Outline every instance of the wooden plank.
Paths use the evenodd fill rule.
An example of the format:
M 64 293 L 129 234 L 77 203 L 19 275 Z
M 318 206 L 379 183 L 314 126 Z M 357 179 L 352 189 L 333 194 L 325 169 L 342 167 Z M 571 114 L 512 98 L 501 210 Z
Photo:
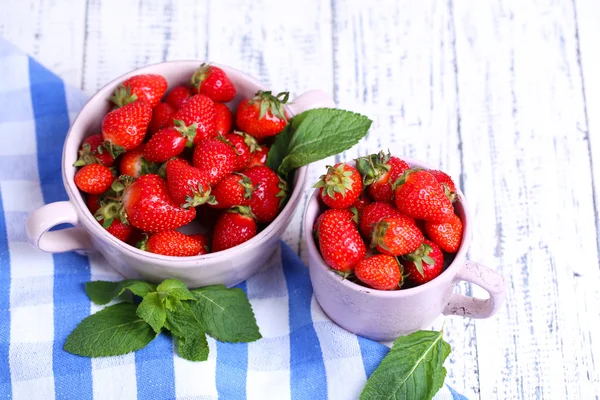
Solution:
M 0 15 L 0 35 L 24 51 L 38 59 L 44 65 L 61 77 L 69 84 L 75 87 L 80 87 L 82 74 L 83 50 L 86 8 L 86 1 L 65 1 L 47 0 L 43 1 L 31 0 L 3 0 Z
M 507 281 L 507 301 L 503 311 L 496 318 L 476 324 L 478 361 L 482 399 L 542 398 L 547 399 L 593 398 L 598 395 L 598 370 L 592 353 L 598 354 L 597 340 L 592 344 L 600 323 L 597 306 L 600 300 L 598 260 L 584 104 L 578 63 L 575 19 L 572 1 L 539 2 L 514 0 L 497 0 L 491 4 L 473 0 L 454 3 L 460 122 L 462 140 L 465 190 L 470 199 L 476 221 L 470 257 L 499 270 Z

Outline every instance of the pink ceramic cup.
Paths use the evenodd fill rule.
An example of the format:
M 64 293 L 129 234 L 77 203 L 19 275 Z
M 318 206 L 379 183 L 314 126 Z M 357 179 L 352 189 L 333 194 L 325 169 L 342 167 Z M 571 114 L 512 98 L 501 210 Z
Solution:
M 368 288 L 343 279 L 326 265 L 313 239 L 312 229 L 318 215 L 323 212 L 318 199 L 318 190 L 315 190 L 307 205 L 304 222 L 305 239 L 308 247 L 308 262 L 311 280 L 316 298 L 323 310 L 334 322 L 350 332 L 370 339 L 388 341 L 421 329 L 427 329 L 440 314 L 461 316 L 475 318 L 487 318 L 493 315 L 502 305 L 504 298 L 504 280 L 497 272 L 465 258 L 471 239 L 471 231 L 472 221 L 467 203 L 462 193 L 458 192 L 461 200 L 456 205 L 456 213 L 461 218 L 464 227 L 461 246 L 453 261 L 442 274 L 433 280 L 417 287 L 395 291 L 381 291 Z M 490 297 L 485 300 L 453 293 L 454 288 L 459 281 L 468 281 L 481 287 L 489 293 Z M 430 167 L 419 161 L 404 158 L 411 166 L 429 169 Z
M 84 138 L 95 133 L 99 133 L 103 117 L 110 109 L 109 98 L 116 87 L 130 76 L 148 73 L 160 74 L 166 78 L 170 88 L 187 83 L 201 61 L 177 61 L 152 65 L 128 73 L 110 82 L 96 93 L 82 109 L 67 135 L 63 151 L 62 168 L 63 182 L 70 200 L 46 205 L 32 213 L 26 227 L 28 238 L 33 246 L 45 252 L 88 251 L 98 250 L 124 277 L 143 279 L 156 282 L 168 278 L 179 278 L 191 287 L 219 284 L 231 286 L 247 279 L 265 265 L 277 247 L 279 239 L 288 225 L 300 201 L 307 173 L 306 166 L 297 170 L 293 182 L 293 190 L 286 205 L 276 219 L 253 239 L 231 249 L 201 256 L 187 257 L 169 257 L 145 252 L 121 242 L 103 229 L 88 210 L 84 200 L 73 181 L 76 169 L 73 165 L 77 158 L 77 151 Z M 234 109 L 243 98 L 251 97 L 259 90 L 266 90 L 265 86 L 255 79 L 235 69 L 220 65 L 236 86 L 237 94 L 229 106 Z M 293 115 L 312 108 L 323 107 L 334 107 L 334 103 L 327 94 L 319 91 L 311 91 L 297 97 L 287 109 Z M 73 228 L 48 232 L 50 228 L 63 223 L 72 224 Z

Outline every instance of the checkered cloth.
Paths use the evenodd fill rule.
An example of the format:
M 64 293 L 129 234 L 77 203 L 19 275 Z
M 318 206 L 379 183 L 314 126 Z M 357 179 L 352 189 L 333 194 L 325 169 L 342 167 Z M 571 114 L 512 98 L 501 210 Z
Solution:
M 66 199 L 60 172 L 63 140 L 71 122 L 86 100 L 85 95 L 64 85 L 62 81 L 34 60 L 0 39 L 0 390 L 0 397 L 31 400 L 59 398 L 84 399 L 311 399 L 357 399 L 366 380 L 388 351 L 387 347 L 351 334 L 332 323 L 323 313 L 314 298 L 307 270 L 293 251 L 284 244 L 271 260 L 271 267 L 240 285 L 251 301 L 263 338 L 257 342 L 246 344 L 221 343 L 209 338 L 210 354 L 208 361 L 197 363 L 187 361 L 174 355 L 170 338 L 163 334 L 141 351 L 123 356 L 93 359 L 72 355 L 62 350 L 65 339 L 81 320 L 101 308 L 91 304 L 84 291 L 84 283 L 91 280 L 122 280 L 100 255 L 81 256 L 75 253 L 47 254 L 32 249 L 27 243 L 24 226 L 29 213 L 44 204 Z M 446 386 L 437 394 L 436 399 L 465 399 Z

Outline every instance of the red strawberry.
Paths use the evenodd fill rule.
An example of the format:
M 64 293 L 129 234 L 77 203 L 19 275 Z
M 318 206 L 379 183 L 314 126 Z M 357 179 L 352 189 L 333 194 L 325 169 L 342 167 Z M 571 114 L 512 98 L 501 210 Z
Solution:
M 140 100 L 146 102 L 152 107 L 156 106 L 167 90 L 167 82 L 165 78 L 159 75 L 151 74 L 143 74 L 134 76 L 126 80 L 116 89 L 114 95 L 109 99 L 119 107 Z
M 403 280 L 399 264 L 395 257 L 383 254 L 378 254 L 361 260 L 355 267 L 355 274 L 358 279 L 370 287 L 377 290 L 391 290 L 399 288 Z
M 403 217 L 403 214 L 398 211 L 392 204 L 381 202 L 374 202 L 365 207 L 360 218 L 360 231 L 364 237 L 370 240 L 374 226 L 384 218 L 389 217 Z
M 352 210 L 356 215 L 357 219 L 356 220 L 357 224 L 359 222 L 362 216 L 362 214 L 364 210 L 371 202 L 367 195 L 366 195 L 364 191 L 363 191 L 358 198 L 352 205 Z
M 453 213 L 453 207 L 451 201 L 446 197 L 442 185 L 438 183 L 435 177 L 425 170 L 412 169 L 405 172 L 401 178 L 396 182 L 394 192 L 395 194 L 394 201 L 398 210 L 409 216 L 420 219 L 432 222 L 443 222 L 448 221 Z
M 145 102 L 137 101 L 109 112 L 104 118 L 102 122 L 102 136 L 105 141 L 105 146 L 109 153 L 115 157 L 125 151 L 133 149 L 139 146 L 144 140 L 152 115 L 152 108 Z
M 194 143 L 197 143 L 201 140 L 217 136 L 215 124 L 216 120 L 216 115 L 214 101 L 203 95 L 196 95 L 189 98 L 173 115 L 173 126 L 175 120 L 181 120 L 187 127 L 195 123 L 197 124 L 196 135 Z
M 452 179 L 449 175 L 442 171 L 436 170 L 428 170 L 429 173 L 434 176 L 439 183 L 443 186 L 445 194 L 450 200 L 450 201 L 454 203 L 458 200 L 458 196 L 457 192 L 456 187 Z
M 230 133 L 232 129 L 233 123 L 233 115 L 231 111 L 225 104 L 221 103 L 215 103 L 215 130 L 218 135 L 224 135 Z
M 148 129 L 150 133 L 154 133 L 167 126 L 172 122 L 172 117 L 175 111 L 169 104 L 165 103 L 160 103 L 153 108 L 152 114 L 152 118 Z
M 264 145 L 262 145 L 257 148 L 255 152 L 251 155 L 247 168 L 251 168 L 255 166 L 262 166 L 266 165 L 267 157 L 268 157 L 269 147 Z
M 228 210 L 221 214 L 214 228 L 212 244 L 212 251 L 215 252 L 225 250 L 245 242 L 256 236 L 257 230 L 256 223 L 249 208 L 241 206 Z
M 352 219 L 354 215 L 349 210 L 329 209 L 319 216 L 316 226 L 317 236 L 321 254 L 326 264 L 333 269 L 347 274 L 353 271 L 355 266 L 365 257 L 366 251 L 366 247 Z
M 359 158 L 356 161 L 357 168 L 360 172 L 363 178 L 364 185 L 368 187 L 368 192 L 371 198 L 375 201 L 391 201 L 393 197 L 393 192 L 392 185 L 410 166 L 404 161 L 398 158 L 382 152 Z
M 132 233 L 135 228 L 128 224 L 125 224 L 118 219 L 114 219 L 108 228 L 105 228 L 109 233 L 118 239 L 124 242 L 127 242 Z M 99 223 L 103 225 L 104 220 L 100 220 Z
M 254 190 L 250 202 L 250 206 L 259 223 L 267 223 L 272 221 L 277 216 L 287 197 L 287 183 L 283 180 L 272 170 L 265 166 L 258 166 L 245 170 L 244 174 L 248 177 L 254 186 Z
M 192 91 L 189 87 L 184 85 L 177 86 L 168 92 L 165 98 L 165 103 L 169 104 L 174 110 L 180 109 L 183 104 L 192 96 Z
M 125 153 L 122 157 L 120 163 L 120 171 L 121 175 L 127 175 L 136 178 L 149 173 L 156 173 L 158 169 L 158 165 L 148 161 L 143 156 L 145 145 L 142 144 L 138 147 Z
M 100 196 L 98 195 L 88 194 L 87 197 L 87 201 L 86 201 L 88 208 L 90 211 L 93 216 L 99 208 L 100 209 L 101 205 L 100 204 Z
M 401 256 L 412 252 L 418 249 L 423 242 L 423 235 L 416 225 L 412 218 L 405 216 L 397 216 L 395 217 L 386 217 L 376 224 L 373 230 L 371 245 L 372 248 L 376 248 L 379 252 L 394 256 Z
M 235 97 L 236 93 L 235 87 L 227 75 L 221 68 L 211 65 L 203 63 L 192 77 L 191 82 L 195 92 L 202 94 L 210 98 L 214 101 L 223 103 L 231 101 Z
M 242 206 L 248 206 L 250 203 L 254 189 L 252 183 L 248 177 L 239 173 L 234 173 L 223 178 L 213 189 L 212 193 L 215 199 L 215 203 L 213 207 L 222 209 L 232 207 L 237 205 Z
M 211 196 L 211 188 L 209 184 L 209 178 L 208 174 L 199 170 L 199 169 L 189 165 L 185 160 L 179 159 L 175 159 L 168 162 L 166 166 L 166 176 L 170 194 L 175 203 L 180 205 L 185 208 L 194 207 L 205 203 L 214 204 L 214 196 Z
M 344 209 L 349 207 L 357 200 L 361 193 L 363 188 L 362 180 L 358 171 L 353 167 L 345 163 L 339 163 L 332 167 L 328 166 L 327 174 L 321 176 L 319 182 L 312 187 L 320 188 L 320 196 L 323 202 L 331 208 Z
M 444 264 L 444 257 L 442 252 L 436 244 L 426 239 L 425 239 L 422 246 L 415 252 L 405 256 L 406 259 L 402 261 L 404 268 L 404 272 L 408 280 L 418 285 L 428 282 L 441 274 Z
M 81 166 L 94 163 L 99 163 L 107 167 L 113 166 L 115 159 L 103 146 L 104 141 L 101 134 L 96 134 L 86 138 L 83 143 L 79 151 L 79 159 L 74 164 L 74 166 Z
M 459 217 L 453 214 L 448 222 L 440 223 L 425 222 L 425 230 L 430 239 L 440 247 L 444 251 L 450 253 L 456 253 L 460 246 L 462 238 L 463 228 L 462 222 Z
M 187 145 L 190 147 L 193 145 L 194 138 L 196 134 L 196 123 L 186 126 L 181 120 L 174 120 L 175 127 L 167 127 L 155 133 L 145 145 L 143 153 L 145 159 L 152 162 L 161 163 L 166 161 L 181 154 Z
M 193 154 L 193 163 L 195 167 L 209 174 L 209 184 L 213 185 L 219 182 L 221 179 L 235 171 L 237 154 L 234 146 L 228 142 L 219 138 L 210 138 L 201 141 L 195 146 Z
M 276 96 L 273 96 L 270 91 L 257 91 L 255 97 L 243 100 L 238 107 L 236 115 L 236 124 L 239 129 L 258 139 L 262 139 L 268 137 L 276 135 L 281 132 L 287 124 L 287 119 L 283 105 L 287 103 L 289 96 L 287 92 L 280 93 Z
M 110 187 L 113 181 L 113 176 L 110 169 L 100 164 L 89 164 L 82 167 L 76 174 L 74 180 L 77 187 L 82 191 L 89 194 L 101 194 L 107 191 Z
M 200 243 L 201 247 L 200 251 L 198 255 L 208 254 L 210 252 L 209 239 L 206 235 L 202 234 L 193 234 L 187 236 L 196 240 Z
M 223 137 L 235 147 L 237 153 L 235 171 L 241 171 L 247 167 L 253 154 L 261 148 L 253 137 L 238 131 L 228 134 Z
M 141 243 L 141 249 L 152 253 L 170 256 L 182 257 L 199 255 L 203 251 L 201 243 L 197 239 L 174 230 L 167 230 L 150 235 L 145 243 Z

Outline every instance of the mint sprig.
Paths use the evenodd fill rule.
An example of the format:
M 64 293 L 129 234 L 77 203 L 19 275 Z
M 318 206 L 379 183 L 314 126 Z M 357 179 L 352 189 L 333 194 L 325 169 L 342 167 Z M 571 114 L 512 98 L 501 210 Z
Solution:
M 104 305 L 117 298 L 127 290 L 142 298 L 140 305 L 124 302 L 110 306 L 84 319 L 68 337 L 63 349 L 71 353 L 89 357 L 112 356 L 124 354 L 143 348 L 163 331 L 169 331 L 173 337 L 177 353 L 183 358 L 194 361 L 203 361 L 207 359 L 209 350 L 206 338 L 206 333 L 218 340 L 230 342 L 248 342 L 258 340 L 261 336 L 250 304 L 244 292 L 239 289 L 229 289 L 221 285 L 197 289 L 190 291 L 183 282 L 175 279 L 167 279 L 157 286 L 147 282 L 136 280 L 127 280 L 119 282 L 96 281 L 86 284 L 86 292 L 94 303 Z

